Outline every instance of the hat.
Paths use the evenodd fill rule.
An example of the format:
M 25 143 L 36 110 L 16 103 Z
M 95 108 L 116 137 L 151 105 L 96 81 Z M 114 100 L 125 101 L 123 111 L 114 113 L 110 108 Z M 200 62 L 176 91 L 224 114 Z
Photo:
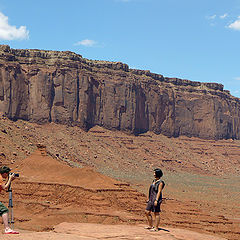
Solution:
M 2 166 L 0 169 L 0 174 L 7 173 L 8 173 L 12 170 L 10 168 L 6 166 Z

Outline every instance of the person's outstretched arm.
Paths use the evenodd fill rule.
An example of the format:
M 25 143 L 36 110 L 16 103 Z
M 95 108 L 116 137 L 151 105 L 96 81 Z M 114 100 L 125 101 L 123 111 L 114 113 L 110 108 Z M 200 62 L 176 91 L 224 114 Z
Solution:
M 14 178 L 14 174 L 10 175 L 6 183 L 3 182 L 0 187 L 2 188 L 0 189 L 7 191 L 9 186 L 11 182 Z

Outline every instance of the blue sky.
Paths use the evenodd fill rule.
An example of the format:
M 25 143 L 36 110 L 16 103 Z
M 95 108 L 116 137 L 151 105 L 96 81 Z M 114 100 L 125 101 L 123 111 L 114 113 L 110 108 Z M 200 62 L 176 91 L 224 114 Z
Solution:
M 114 0 L 0 0 L 0 43 L 9 45 L 13 48 L 23 49 L 68 50 L 81 54 L 85 58 L 98 60 L 119 61 L 126 63 L 132 68 L 143 69 L 169 77 L 176 77 L 194 81 L 223 83 L 225 89 L 230 90 L 232 95 L 240 98 L 240 4 L 240 0 Z

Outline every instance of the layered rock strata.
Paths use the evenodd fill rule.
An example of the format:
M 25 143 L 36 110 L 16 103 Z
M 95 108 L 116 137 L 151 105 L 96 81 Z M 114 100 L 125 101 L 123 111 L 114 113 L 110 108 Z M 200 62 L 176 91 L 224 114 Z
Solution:
M 6 45 L 0 45 L 0 110 L 9 118 L 14 120 L 21 119 L 41 123 L 52 122 L 77 125 L 88 130 L 95 125 L 99 125 L 109 129 L 121 130 L 136 134 L 150 131 L 176 137 L 180 135 L 193 136 L 209 139 L 216 139 L 229 138 L 240 139 L 240 99 L 231 96 L 229 91 L 223 90 L 223 85 L 215 83 L 204 83 L 174 78 L 167 78 L 160 75 L 143 70 L 129 69 L 128 65 L 118 62 L 95 61 L 86 59 L 80 55 L 67 51 L 20 50 L 12 49 Z

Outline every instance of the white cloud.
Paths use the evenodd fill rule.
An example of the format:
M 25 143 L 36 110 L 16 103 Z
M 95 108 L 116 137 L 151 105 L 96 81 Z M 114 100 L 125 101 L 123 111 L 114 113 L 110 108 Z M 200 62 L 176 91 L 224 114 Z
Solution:
M 27 26 L 21 26 L 18 28 L 15 26 L 13 26 L 9 25 L 8 21 L 8 17 L 4 15 L 4 14 L 0 12 L 0 39 L 3 40 L 17 40 L 28 39 L 29 37 L 29 32 L 26 27 Z
M 97 44 L 97 42 L 93 40 L 86 39 L 81 41 L 80 41 L 74 44 L 74 45 L 78 46 L 79 45 L 90 47 L 91 47 Z
M 228 24 L 228 28 L 230 28 L 234 30 L 240 30 L 240 17 L 239 15 L 238 19 L 229 25 Z
M 209 20 L 212 20 L 216 18 L 216 15 L 211 15 L 213 16 L 209 16 L 205 17 Z
M 240 77 L 235 77 L 234 79 L 238 81 L 240 81 Z
M 229 15 L 226 13 L 222 15 L 221 14 L 220 18 L 223 19 L 227 17 Z

